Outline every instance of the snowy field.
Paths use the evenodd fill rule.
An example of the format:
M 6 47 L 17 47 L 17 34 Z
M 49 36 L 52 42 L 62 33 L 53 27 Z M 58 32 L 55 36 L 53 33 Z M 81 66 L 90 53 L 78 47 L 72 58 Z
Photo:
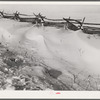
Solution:
M 50 91 L 60 90 L 67 91 L 99 91 L 100 89 L 100 35 L 96 34 L 87 34 L 82 32 L 82 30 L 75 31 L 69 30 L 71 29 L 66 30 L 62 27 L 63 28 L 49 27 L 51 26 L 46 27 L 42 26 L 37 27 L 37 26 L 31 23 L 24 22 L 20 22 L 16 20 L 13 20 L 4 18 L 0 18 L 0 90 L 24 90 L 41 91 L 39 90 Z M 27 5 L 29 4 L 8 4 L 10 5 L 4 4 L 0 4 L 0 11 L 3 11 L 7 13 L 13 13 L 17 11 L 21 12 L 22 14 L 26 14 L 33 15 L 33 12 L 37 14 L 40 13 L 48 18 L 55 19 L 60 19 L 64 17 L 66 18 L 83 19 L 85 16 L 85 23 L 100 23 L 100 5 L 64 5 L 60 5 L 62 4 L 57 5 L 53 4 L 54 5 L 44 4 L 41 5 L 37 4 L 38 5 L 33 4 Z M 100 27 L 99 25 L 95 27 Z
M 100 36 L 96 35 L 91 35 L 83 33 L 81 30 L 75 31 L 70 30 L 66 30 L 62 28 L 58 29 L 54 27 L 37 27 L 34 25 L 30 23 L 20 22 L 8 19 L 5 19 L 1 18 L 0 21 L 0 76 L 0 89 L 3 90 L 68 90 L 66 91 L 75 90 L 99 90 L 100 88 L 100 56 Z

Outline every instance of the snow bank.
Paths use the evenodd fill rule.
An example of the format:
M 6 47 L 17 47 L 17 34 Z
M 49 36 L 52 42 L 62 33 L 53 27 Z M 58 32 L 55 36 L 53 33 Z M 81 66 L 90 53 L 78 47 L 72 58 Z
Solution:
M 95 41 L 93 39 L 90 39 L 90 40 L 87 38 L 87 35 L 85 34 L 82 31 L 71 31 L 72 30 L 56 29 L 57 28 L 45 27 L 44 29 L 43 27 L 39 28 L 38 27 L 33 27 L 32 26 L 29 28 L 29 25 L 28 24 L 26 25 L 26 23 L 22 24 L 22 26 L 20 25 L 21 24 L 13 21 L 13 26 L 12 27 L 10 21 L 9 21 L 11 27 L 8 27 L 8 23 L 7 26 L 5 26 L 6 24 L 3 24 L 3 28 L 0 28 L 0 42 L 6 43 L 5 42 L 11 45 L 12 47 L 14 47 L 18 45 L 22 46 L 30 50 L 34 50 L 34 51 L 38 52 L 39 55 L 43 57 L 45 61 L 49 65 L 52 66 L 53 68 L 63 71 L 66 74 L 68 67 L 73 68 L 73 69 L 75 68 L 80 70 L 87 70 L 87 71 L 95 74 L 99 74 L 100 73 L 99 67 L 100 66 L 100 62 L 99 59 L 100 59 L 100 49 L 97 48 L 95 45 L 92 45 L 94 42 L 99 41 L 98 39 L 95 39 Z M 0 24 L 1 27 L 3 22 Z M 5 30 L 4 26 L 7 27 Z M 13 28 L 11 31 L 11 27 Z M 7 31 L 10 30 L 10 32 Z M 97 45 L 99 45 L 98 43 Z
M 93 46 L 88 43 L 79 36 L 81 34 L 83 34 L 82 31 L 78 31 L 74 32 L 69 30 L 70 31 L 63 31 L 63 34 L 61 30 L 52 28 L 48 28 L 44 30 L 40 28 L 41 29 L 36 28 L 38 29 L 33 29 L 29 31 L 25 34 L 25 38 L 24 41 L 28 40 L 26 43 L 30 43 L 28 41 L 30 41 L 30 42 L 31 47 L 36 48 L 37 48 L 37 52 L 39 52 L 42 56 L 46 57 L 46 59 L 48 58 L 51 63 L 54 59 L 55 63 L 53 63 L 53 66 L 57 67 L 59 63 L 58 63 L 57 59 L 66 61 L 73 65 L 73 67 L 78 68 L 76 69 L 84 70 L 82 69 L 89 71 L 90 73 L 99 74 L 100 70 L 99 69 L 100 63 L 99 58 L 100 60 L 100 50 Z M 64 70 L 66 69 L 64 66 Z M 59 68 L 61 65 L 60 63 L 60 65 Z M 51 60 L 52 58 L 53 60 Z
M 73 67 L 77 67 L 77 69 L 82 69 L 86 70 L 91 73 L 95 74 L 99 74 L 100 72 L 100 67 L 99 69 L 100 63 L 100 49 L 97 48 L 89 43 L 88 44 L 88 40 L 86 43 L 86 39 L 82 39 L 83 37 L 78 36 L 81 34 L 85 35 L 82 31 L 78 31 L 74 32 L 70 31 L 66 31 L 66 32 L 62 34 L 61 32 L 60 35 L 58 30 L 56 33 L 47 35 L 45 36 L 46 38 L 46 40 L 45 40 L 47 44 L 49 51 L 51 51 L 55 56 L 60 58 L 68 62 L 69 62 L 75 66 Z M 96 41 L 98 41 L 97 39 Z

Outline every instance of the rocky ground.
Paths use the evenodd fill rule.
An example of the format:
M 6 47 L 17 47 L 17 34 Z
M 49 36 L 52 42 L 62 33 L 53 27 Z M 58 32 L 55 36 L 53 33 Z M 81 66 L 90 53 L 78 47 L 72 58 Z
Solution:
M 71 76 L 62 76 L 62 72 L 54 69 L 49 66 L 45 65 L 45 63 L 40 59 L 42 58 L 37 58 L 37 54 L 33 53 L 35 55 L 31 56 L 29 55 L 31 54 L 26 53 L 26 51 L 22 53 L 16 52 L 10 49 L 9 49 L 1 44 L 0 45 L 0 90 L 68 90 L 66 91 L 75 90 L 99 90 L 98 82 L 99 84 L 100 82 L 100 78 L 99 80 L 94 78 L 90 75 L 87 77 L 86 77 L 80 73 L 79 73 L 76 75 L 72 73 L 68 72 L 67 74 L 73 75 Z M 65 77 L 65 81 L 64 79 Z
M 70 90 L 66 85 L 56 78 L 62 74 L 61 72 L 51 68 L 51 69 L 49 68 L 38 59 L 34 57 L 35 58 L 31 57 L 30 59 L 29 55 L 25 54 L 25 55 L 18 54 L 18 52 L 15 52 L 11 51 L 5 47 L 1 44 L 0 45 L 0 90 L 48 90 L 46 89 L 55 90 Z

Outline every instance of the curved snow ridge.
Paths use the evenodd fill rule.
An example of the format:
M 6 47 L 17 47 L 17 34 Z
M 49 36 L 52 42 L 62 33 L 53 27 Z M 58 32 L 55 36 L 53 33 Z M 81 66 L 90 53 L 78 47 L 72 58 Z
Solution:
M 62 59 L 71 63 L 75 65 L 75 67 L 79 68 L 80 69 L 85 67 L 85 68 L 89 69 L 89 72 L 91 69 L 91 72 L 98 74 L 100 73 L 99 67 L 100 65 L 100 50 L 94 47 L 88 43 L 83 39 L 79 35 L 81 34 L 86 35 L 81 32 L 83 31 L 71 31 L 69 30 L 63 31 L 59 29 L 51 28 L 45 28 L 47 29 L 33 27 L 26 32 L 22 34 L 13 34 L 13 35 L 3 28 L 0 28 L 0 42 L 7 43 L 8 43 L 12 46 L 20 45 L 25 47 L 26 48 L 33 50 L 35 50 L 42 56 L 46 59 L 47 58 L 49 62 L 50 59 L 50 62 L 54 62 L 56 67 L 56 65 L 60 67 L 61 63 L 57 64 L 58 62 L 57 60 L 58 58 L 62 60 Z
M 26 32 L 22 41 L 24 45 L 26 45 L 28 48 L 30 45 L 30 49 L 33 49 L 34 51 L 34 47 L 40 55 L 47 57 L 51 57 L 51 55 L 49 53 L 44 41 L 44 37 L 41 33 L 45 32 L 44 31 L 40 29 L 40 30 L 37 28 L 33 28 L 35 29 L 29 30 L 27 33 Z

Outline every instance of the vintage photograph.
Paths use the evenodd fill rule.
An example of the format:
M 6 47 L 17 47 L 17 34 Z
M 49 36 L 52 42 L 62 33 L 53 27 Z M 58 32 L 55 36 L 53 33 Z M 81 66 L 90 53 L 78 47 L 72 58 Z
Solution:
M 100 3 L 97 5 L 83 5 L 77 4 L 73 5 L 65 3 L 61 4 L 41 3 L 37 4 L 33 3 L 0 3 L 0 90 L 10 90 L 14 91 L 18 90 L 25 91 L 64 91 L 100 91 Z

